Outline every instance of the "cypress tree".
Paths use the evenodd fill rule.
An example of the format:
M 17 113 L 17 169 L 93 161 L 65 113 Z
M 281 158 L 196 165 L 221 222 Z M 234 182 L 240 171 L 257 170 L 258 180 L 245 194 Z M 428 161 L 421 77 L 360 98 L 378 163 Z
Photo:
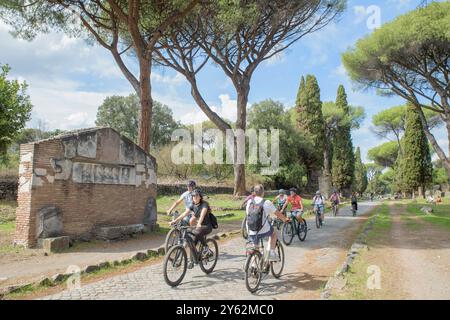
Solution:
M 316 77 L 312 75 L 306 75 L 306 81 L 302 76 L 296 102 L 297 118 L 297 129 L 312 143 L 314 151 L 316 150 L 312 158 L 312 162 L 307 164 L 307 175 L 308 179 L 307 188 L 311 190 L 317 188 L 319 174 L 316 170 L 320 170 L 323 165 L 323 151 L 325 139 L 325 124 L 322 112 L 322 102 L 320 98 L 320 89 Z
M 339 190 L 348 192 L 350 189 L 354 180 L 355 162 L 351 133 L 351 124 L 346 124 L 339 127 L 336 131 L 333 141 L 332 175 L 333 185 Z M 346 115 L 349 115 L 350 109 L 348 105 L 347 98 L 344 87 L 341 84 L 338 89 L 336 101 L 336 107 L 342 109 Z
M 360 195 L 363 194 L 366 189 L 368 184 L 367 171 L 364 164 L 362 163 L 360 149 L 358 146 L 355 153 L 355 181 L 354 185 L 356 190 Z
M 421 186 L 424 194 L 426 185 L 430 183 L 432 179 L 432 167 L 430 151 L 427 138 L 426 138 L 420 118 L 420 116 L 414 106 L 408 103 L 406 117 L 406 128 L 403 140 L 403 158 L 400 164 L 400 169 L 405 191 L 414 193 Z

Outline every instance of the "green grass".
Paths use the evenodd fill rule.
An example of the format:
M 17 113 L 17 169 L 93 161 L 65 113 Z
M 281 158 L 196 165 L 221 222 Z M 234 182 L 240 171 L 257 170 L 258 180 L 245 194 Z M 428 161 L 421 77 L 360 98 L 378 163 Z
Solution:
M 375 211 L 375 215 L 370 218 L 366 223 L 367 225 L 372 219 L 376 219 L 371 230 L 368 233 L 367 238 L 367 242 L 375 241 L 379 238 L 387 234 L 387 232 L 391 229 L 392 223 L 392 219 L 390 213 L 389 207 L 387 204 L 383 204 Z
M 413 202 L 408 203 L 406 212 L 413 214 L 419 217 L 424 221 L 437 225 L 447 230 L 450 230 L 450 201 L 446 199 L 444 202 L 436 205 L 432 205 L 426 204 L 422 201 L 417 203 L 411 203 Z M 420 208 L 425 205 L 430 206 L 433 210 L 432 214 L 428 215 L 422 212 Z
M 346 275 L 346 279 L 347 281 L 345 289 L 341 292 L 333 293 L 330 299 L 357 300 L 363 300 L 376 298 L 376 290 L 367 290 L 367 283 L 368 275 L 367 273 L 368 267 L 372 264 L 364 259 L 365 252 L 363 251 L 358 255 L 357 255 L 351 266 L 350 270 Z M 372 229 L 368 232 L 366 242 L 370 246 L 375 244 L 386 236 L 392 226 L 392 220 L 390 214 L 389 206 L 385 204 L 381 205 L 365 223 L 364 228 L 375 218 Z
M 0 225 L 10 222 L 15 220 L 15 212 L 17 205 L 15 201 L 7 201 L 3 200 L 1 201 L 0 202 Z
M 401 216 L 401 220 L 406 223 L 406 227 L 414 231 L 420 229 L 420 225 L 417 222 L 417 221 L 410 217 L 406 215 L 402 214 Z
M 10 221 L 10 222 L 1 223 L 0 226 L 0 233 L 13 233 L 15 230 L 15 223 L 14 221 Z

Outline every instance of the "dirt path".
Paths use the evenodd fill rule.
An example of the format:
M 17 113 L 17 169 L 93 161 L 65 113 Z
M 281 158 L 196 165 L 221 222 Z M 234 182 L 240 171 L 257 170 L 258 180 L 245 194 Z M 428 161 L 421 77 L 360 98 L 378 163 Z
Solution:
M 69 252 L 45 256 L 43 250 L 35 249 L 32 255 L 11 254 L 0 256 L 0 289 L 8 286 L 36 281 L 44 277 L 49 277 L 58 273 L 64 273 L 70 265 L 76 265 L 82 267 L 106 261 L 122 260 L 130 257 L 140 251 L 145 251 L 149 249 L 156 248 L 164 244 L 165 234 L 159 233 L 152 233 L 143 235 L 123 241 L 109 242 L 81 243 L 74 248 L 70 248 Z M 239 229 L 242 221 L 235 221 L 221 224 L 221 228 L 217 232 L 226 232 Z
M 435 225 L 425 222 L 421 218 L 406 212 L 406 206 L 397 204 L 389 206 L 391 221 L 390 228 L 380 229 L 368 239 L 369 250 L 363 252 L 351 270 L 347 279 L 349 283 L 342 291 L 336 291 L 336 299 L 384 299 L 393 300 L 422 299 L 450 299 L 450 233 L 446 230 Z M 366 284 L 369 277 L 367 271 L 370 266 L 379 267 L 381 283 L 379 288 L 375 290 L 369 290 Z
M 390 241 L 392 245 L 395 257 L 394 266 L 400 270 L 401 280 L 401 289 L 406 299 L 450 299 L 450 233 L 442 229 L 423 221 L 416 217 L 411 217 L 412 223 L 405 219 L 401 216 L 405 209 L 404 207 L 400 208 L 395 206 L 391 206 L 392 221 L 393 222 Z

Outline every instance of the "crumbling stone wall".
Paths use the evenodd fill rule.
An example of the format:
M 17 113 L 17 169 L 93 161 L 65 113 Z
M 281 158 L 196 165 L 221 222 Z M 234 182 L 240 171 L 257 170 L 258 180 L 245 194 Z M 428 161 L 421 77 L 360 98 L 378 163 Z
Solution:
M 16 214 L 16 224 L 15 243 L 31 247 L 35 246 L 41 237 L 66 235 L 76 239 L 91 239 L 99 228 L 137 224 L 144 224 L 152 228 L 156 223 L 156 164 L 155 159 L 129 140 L 110 128 L 96 128 L 83 130 L 28 144 L 21 145 L 20 152 L 18 203 Z

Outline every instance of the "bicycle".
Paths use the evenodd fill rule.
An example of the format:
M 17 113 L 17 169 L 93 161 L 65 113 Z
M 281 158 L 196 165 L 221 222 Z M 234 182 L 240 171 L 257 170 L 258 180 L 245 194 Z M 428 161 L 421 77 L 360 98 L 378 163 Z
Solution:
M 180 242 L 181 234 L 181 228 L 184 226 L 188 226 L 188 223 L 183 219 L 174 224 L 171 230 L 167 233 L 164 246 L 165 248 L 165 252 L 168 252 L 169 249 Z M 175 219 L 179 216 L 179 212 L 175 210 L 175 212 L 170 214 L 173 218 L 174 219 Z
M 356 203 L 352 203 L 352 214 L 354 218 L 356 215 L 357 210 L 356 207 Z
M 314 206 L 313 210 L 315 214 L 315 218 L 316 226 L 318 229 L 322 227 L 322 220 L 320 211 L 319 206 Z
M 248 238 L 248 233 L 246 224 L 247 218 L 246 216 L 245 216 L 242 222 L 241 227 L 241 233 L 243 238 L 246 239 Z
M 306 220 L 303 219 L 303 221 L 299 222 L 296 217 L 292 216 L 289 222 L 284 223 L 282 231 L 282 239 L 284 244 L 288 246 L 292 243 L 294 237 L 296 234 L 301 242 L 302 242 L 306 239 L 307 231 L 307 225 Z
M 174 287 L 179 285 L 185 276 L 188 266 L 187 252 L 186 247 L 188 247 L 190 251 L 192 260 L 190 263 L 195 264 L 199 264 L 202 271 L 206 274 L 210 274 L 215 268 L 218 258 L 218 246 L 216 241 L 211 238 L 206 239 L 207 247 L 208 249 L 206 255 L 204 252 L 204 246 L 200 242 L 196 245 L 194 241 L 194 234 L 188 230 L 190 227 L 184 226 L 180 228 L 181 230 L 181 236 L 180 243 L 171 247 L 165 256 L 163 266 L 164 279 L 168 285 Z M 172 268 L 174 273 L 180 273 L 172 280 L 169 268 Z
M 259 245 L 252 245 L 247 248 L 247 256 L 244 268 L 246 287 L 249 292 L 253 293 L 257 291 L 264 275 L 268 275 L 270 268 L 270 271 L 275 278 L 280 278 L 284 267 L 284 250 L 281 243 L 278 239 L 276 245 L 276 250 L 281 261 L 274 262 L 270 262 L 268 258 L 268 251 L 264 249 L 264 243 L 263 239 L 259 239 Z
M 338 208 L 338 204 L 334 201 L 331 202 L 331 203 L 333 215 L 335 217 L 337 216 Z

